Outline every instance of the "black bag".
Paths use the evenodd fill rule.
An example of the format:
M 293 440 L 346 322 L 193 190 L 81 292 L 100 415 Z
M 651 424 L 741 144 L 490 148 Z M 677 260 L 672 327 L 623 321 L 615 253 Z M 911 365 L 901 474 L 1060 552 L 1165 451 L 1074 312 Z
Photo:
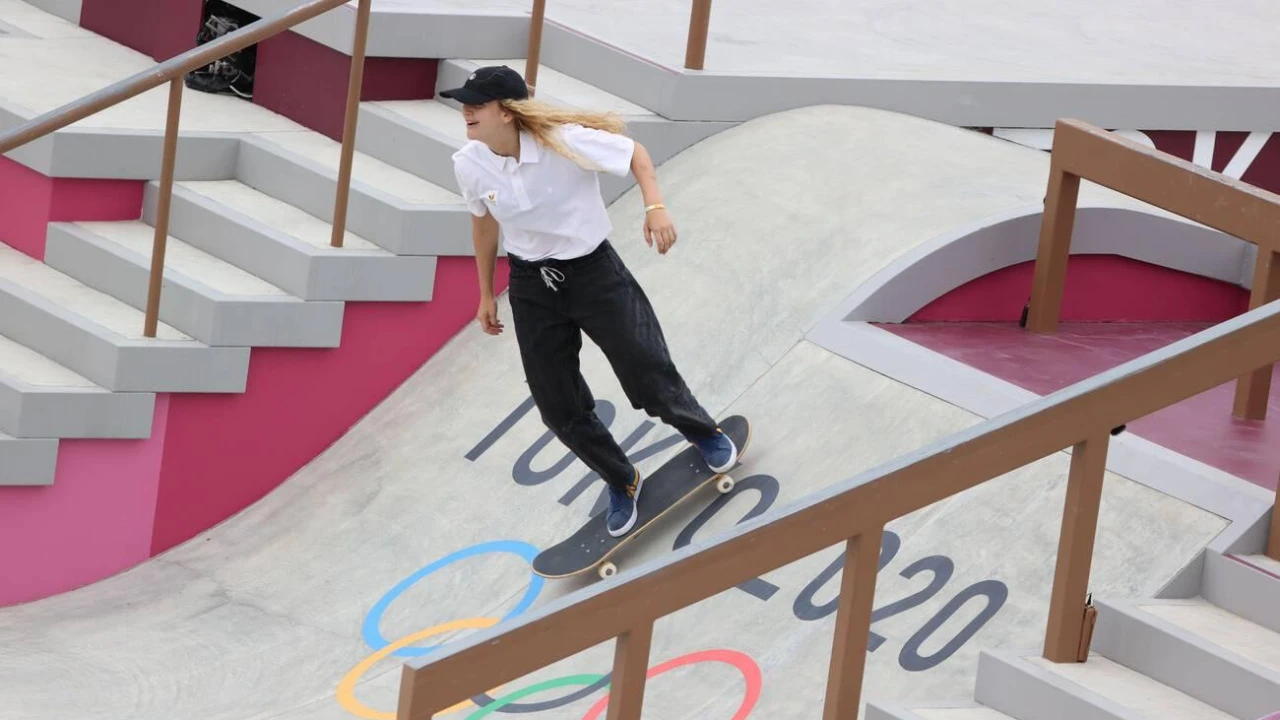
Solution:
M 257 46 L 251 45 L 189 73 L 183 79 L 186 87 L 203 92 L 218 94 L 231 94 L 247 99 L 252 99 Z M 221 0 L 206 0 L 203 24 L 196 38 L 197 45 L 202 45 L 224 36 L 258 20 L 256 16 Z

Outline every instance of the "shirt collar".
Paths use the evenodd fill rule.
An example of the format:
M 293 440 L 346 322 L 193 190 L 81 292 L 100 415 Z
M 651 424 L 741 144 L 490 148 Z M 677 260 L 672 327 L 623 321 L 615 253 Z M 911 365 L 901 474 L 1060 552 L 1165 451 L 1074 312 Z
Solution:
M 520 156 L 519 162 L 514 158 L 499 155 L 491 151 L 487 146 L 483 146 L 485 156 L 496 169 L 507 172 L 513 172 L 519 165 L 539 162 L 540 156 L 540 149 L 537 142 L 531 133 L 523 130 L 519 132 Z

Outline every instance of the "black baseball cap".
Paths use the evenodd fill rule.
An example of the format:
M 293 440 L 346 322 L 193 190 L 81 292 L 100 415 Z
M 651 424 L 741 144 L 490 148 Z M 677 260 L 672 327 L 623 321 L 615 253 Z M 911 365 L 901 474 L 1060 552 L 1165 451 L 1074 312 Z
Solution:
M 439 92 L 442 97 L 456 100 L 464 104 L 473 105 L 481 105 L 493 100 L 508 99 L 519 100 L 528 99 L 528 87 L 521 75 L 508 66 L 483 66 L 472 73 L 462 87 Z

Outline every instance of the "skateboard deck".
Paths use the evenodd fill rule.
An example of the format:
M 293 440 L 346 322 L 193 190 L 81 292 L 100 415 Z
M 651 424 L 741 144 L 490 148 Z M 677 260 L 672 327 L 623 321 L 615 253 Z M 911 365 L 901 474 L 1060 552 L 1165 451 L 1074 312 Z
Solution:
M 709 468 L 698 449 L 690 444 L 646 478 L 640 492 L 638 507 L 639 514 L 632 529 L 621 537 L 613 537 L 608 533 L 605 522 L 606 512 L 600 512 L 570 537 L 540 552 L 532 563 L 533 571 L 544 578 L 563 578 L 573 576 L 599 566 L 602 578 L 612 576 L 618 568 L 607 560 L 613 553 L 634 539 L 670 510 L 693 496 L 706 485 L 713 483 L 722 494 L 733 490 L 733 480 L 728 473 L 716 473 Z M 733 441 L 738 449 L 738 463 L 750 444 L 751 430 L 749 421 L 740 414 L 723 419 L 719 426 Z

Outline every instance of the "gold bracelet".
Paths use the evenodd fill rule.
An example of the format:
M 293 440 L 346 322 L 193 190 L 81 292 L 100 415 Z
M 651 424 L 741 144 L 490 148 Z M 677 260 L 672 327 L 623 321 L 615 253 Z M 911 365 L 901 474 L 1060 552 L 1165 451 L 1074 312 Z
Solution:
M 665 209 L 665 204 L 661 203 L 655 203 L 657 204 L 650 205 L 645 208 L 646 214 L 652 210 L 661 209 Z

